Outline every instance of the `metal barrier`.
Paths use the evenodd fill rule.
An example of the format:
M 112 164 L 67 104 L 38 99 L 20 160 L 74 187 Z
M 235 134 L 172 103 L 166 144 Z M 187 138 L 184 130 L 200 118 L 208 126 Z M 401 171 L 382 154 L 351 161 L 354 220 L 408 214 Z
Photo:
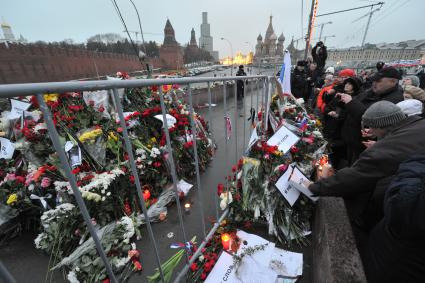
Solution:
M 223 96 L 224 116 L 230 119 L 228 113 L 227 82 L 234 81 L 234 94 L 235 110 L 233 123 L 235 146 L 235 163 L 243 153 L 238 150 L 238 134 L 237 130 L 238 112 L 237 81 L 243 78 L 239 77 L 215 78 L 190 78 L 168 79 L 145 79 L 113 81 L 81 81 L 0 85 L 0 98 L 10 98 L 20 96 L 36 95 L 41 110 L 51 139 L 60 159 L 65 174 L 68 179 L 80 210 L 91 236 L 95 242 L 96 248 L 104 264 L 111 282 L 118 282 L 100 242 L 81 194 L 63 148 L 60 144 L 59 136 L 52 119 L 50 111 L 43 97 L 44 93 L 58 93 L 103 90 L 112 90 L 115 106 L 119 117 L 126 148 L 131 166 L 131 172 L 134 178 L 137 191 L 138 201 L 145 218 L 149 236 L 155 252 L 155 258 L 163 283 L 164 276 L 161 266 L 161 262 L 156 241 L 148 215 L 142 193 L 142 187 L 139 180 L 132 147 L 124 117 L 123 108 L 118 93 L 118 88 L 131 88 L 149 86 L 159 86 L 160 101 L 166 138 L 167 151 L 171 153 L 172 149 L 166 116 L 166 110 L 163 99 L 162 86 L 171 84 L 188 85 L 188 93 L 190 116 L 190 123 L 193 136 L 196 137 L 196 128 L 193 114 L 194 112 L 191 84 L 208 82 L 208 117 L 211 133 L 211 139 L 214 140 L 212 116 L 211 82 L 223 82 Z M 196 138 L 193 138 L 193 144 L 196 179 L 200 210 L 203 239 L 194 255 L 189 261 L 189 251 L 186 247 L 186 264 L 178 274 L 174 282 L 180 282 L 186 274 L 190 266 L 201 253 L 202 249 L 207 243 L 228 213 L 228 208 L 220 215 L 217 195 L 214 191 L 216 221 L 207 235 L 205 223 L 203 197 L 203 190 L 201 185 L 197 151 Z M 265 114 L 263 120 L 263 127 L 267 128 L 268 118 L 268 107 L 263 107 L 269 103 L 269 89 L 275 78 L 264 76 L 244 76 L 243 80 L 245 93 L 247 95 L 247 81 L 250 89 L 250 109 L 254 109 L 258 113 L 260 109 L 265 109 Z M 188 242 L 183 220 L 183 216 L 177 186 L 177 178 L 173 154 L 169 154 L 171 173 L 180 226 L 184 243 Z M 229 139 L 225 121 L 224 127 L 225 133 L 225 168 L 231 168 L 228 159 Z M 244 118 L 243 127 L 243 144 L 246 145 L 246 118 Z M 246 110 L 245 99 L 242 99 L 244 114 Z M 4 273 L 2 268 L 0 273 Z

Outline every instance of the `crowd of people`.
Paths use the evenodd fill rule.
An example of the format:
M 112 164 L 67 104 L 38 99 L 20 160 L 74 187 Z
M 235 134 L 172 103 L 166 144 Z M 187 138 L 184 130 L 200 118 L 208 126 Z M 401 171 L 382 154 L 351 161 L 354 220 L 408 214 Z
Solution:
M 325 68 L 326 48 L 321 42 L 317 46 L 321 51 L 313 50 L 313 61 L 299 61 L 291 74 L 291 93 L 298 98 L 303 98 L 306 108 L 318 115 L 323 124 L 323 133 L 329 143 L 330 159 L 335 173 L 310 184 L 309 189 L 317 196 L 343 197 L 369 282 L 425 282 L 425 127 L 424 110 L 425 96 L 423 71 L 419 69 L 418 76 L 403 76 L 401 71 L 382 62 L 377 62 L 375 72 L 343 69 L 338 72 L 332 67 Z

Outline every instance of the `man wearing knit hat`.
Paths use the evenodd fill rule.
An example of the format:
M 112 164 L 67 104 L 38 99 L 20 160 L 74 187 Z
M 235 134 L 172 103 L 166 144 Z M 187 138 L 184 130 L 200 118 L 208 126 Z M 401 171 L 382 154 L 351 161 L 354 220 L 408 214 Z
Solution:
M 358 227 L 369 229 L 383 217 L 382 207 L 384 193 L 392 177 L 396 172 L 400 164 L 416 153 L 425 151 L 425 138 L 423 134 L 425 130 L 425 120 L 415 115 L 407 117 L 397 105 L 387 101 L 380 101 L 372 105 L 364 114 L 362 120 L 364 126 L 370 128 L 372 133 L 378 137 L 378 141 L 372 146 L 364 151 L 352 166 L 340 170 L 335 174 L 311 184 L 308 188 L 315 194 L 321 196 L 345 197 L 347 209 L 351 219 Z

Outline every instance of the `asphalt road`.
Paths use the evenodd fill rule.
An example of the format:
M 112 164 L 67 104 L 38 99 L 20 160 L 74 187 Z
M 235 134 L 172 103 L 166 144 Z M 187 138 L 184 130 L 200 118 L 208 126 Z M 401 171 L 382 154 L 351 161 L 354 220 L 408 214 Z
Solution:
M 224 108 L 222 103 L 212 109 L 212 126 L 214 139 L 218 147 L 215 155 L 208 169 L 201 174 L 201 188 L 203 195 L 203 201 L 205 220 L 208 231 L 211 226 L 211 220 L 216 219 L 216 204 L 215 200 L 217 184 L 224 181 L 224 176 L 229 173 L 231 167 L 244 152 L 243 144 L 248 142 L 250 135 L 250 124 L 247 120 L 251 103 L 251 94 L 254 107 L 256 103 L 256 93 L 252 94 L 247 92 L 245 96 L 245 112 L 243 102 L 236 103 L 233 98 L 228 101 L 227 110 L 231 117 L 233 130 L 232 135 L 226 146 L 224 126 Z M 10 242 L 8 246 L 2 247 L 0 251 L 0 259 L 18 282 L 26 283 L 41 282 L 67 282 L 61 272 L 55 272 L 50 280 L 45 281 L 49 260 L 49 256 L 41 251 L 35 249 L 33 240 L 37 235 L 27 233 Z M 168 217 L 164 222 L 152 224 L 162 263 L 165 261 L 177 251 L 169 248 L 170 244 L 176 242 L 184 242 L 179 224 L 176 203 L 168 207 Z M 189 239 L 196 235 L 199 243 L 203 237 L 200 215 L 201 203 L 197 193 L 196 180 L 187 180 L 195 185 L 183 203 L 190 202 L 192 206 L 189 214 L 184 213 L 184 222 L 187 238 Z M 143 268 L 143 272 L 132 277 L 129 282 L 147 282 L 146 276 L 153 274 L 156 264 L 154 250 L 148 235 L 146 227 L 141 229 L 143 239 L 137 242 L 137 246 L 141 251 L 141 261 Z M 311 248 L 294 247 L 290 250 L 304 252 L 304 278 L 299 282 L 310 282 Z M 267 238 L 266 229 L 257 227 L 248 232 L 254 233 Z M 208 108 L 199 110 L 208 120 Z M 238 115 L 233 114 L 237 108 Z M 172 232 L 173 236 L 169 237 Z

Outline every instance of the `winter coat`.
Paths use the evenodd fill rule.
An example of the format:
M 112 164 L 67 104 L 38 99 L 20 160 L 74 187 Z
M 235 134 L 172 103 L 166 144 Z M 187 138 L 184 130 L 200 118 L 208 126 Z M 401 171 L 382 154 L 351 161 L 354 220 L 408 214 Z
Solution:
M 384 208 L 385 216 L 380 222 L 372 231 L 369 240 L 367 252 L 365 259 L 365 266 L 370 282 L 423 282 L 425 278 L 425 223 L 424 219 L 425 215 L 425 155 L 418 155 L 402 163 L 385 194 Z
M 326 46 L 320 47 L 316 45 L 312 50 L 311 52 L 313 60 L 317 65 L 319 70 L 323 69 L 324 65 L 325 67 L 327 56 L 327 50 Z M 319 47 L 319 51 L 318 49 Z
M 358 121 L 360 126 L 361 118 L 365 111 L 373 104 L 378 101 L 384 100 L 391 102 L 395 104 L 404 100 L 402 88 L 398 84 L 394 88 L 390 89 L 383 94 L 377 95 L 370 89 L 358 95 L 357 99 L 353 99 L 353 100 L 346 104 L 347 114 L 351 116 Z
M 300 71 L 296 68 L 292 71 L 291 78 L 291 91 L 293 95 L 297 98 L 304 98 L 306 102 L 308 95 L 308 88 L 307 75 L 305 71 Z
M 354 196 L 367 192 L 374 192 L 377 188 L 388 187 L 388 182 L 385 186 L 384 181 L 389 182 L 386 178 L 394 175 L 401 163 L 417 152 L 425 152 L 425 138 L 423 134 L 425 131 L 425 120 L 417 116 L 412 116 L 405 119 L 395 126 L 389 132 L 383 139 L 379 140 L 371 147 L 367 149 L 361 154 L 359 159 L 352 166 L 340 170 L 334 175 L 314 183 L 312 190 L 315 194 L 322 196 L 326 196 L 347 197 Z
M 244 89 L 244 85 L 243 80 L 237 80 L 237 88 L 240 89 Z M 236 74 L 236 76 L 247 76 L 247 74 L 243 71 L 245 70 L 239 69 Z

